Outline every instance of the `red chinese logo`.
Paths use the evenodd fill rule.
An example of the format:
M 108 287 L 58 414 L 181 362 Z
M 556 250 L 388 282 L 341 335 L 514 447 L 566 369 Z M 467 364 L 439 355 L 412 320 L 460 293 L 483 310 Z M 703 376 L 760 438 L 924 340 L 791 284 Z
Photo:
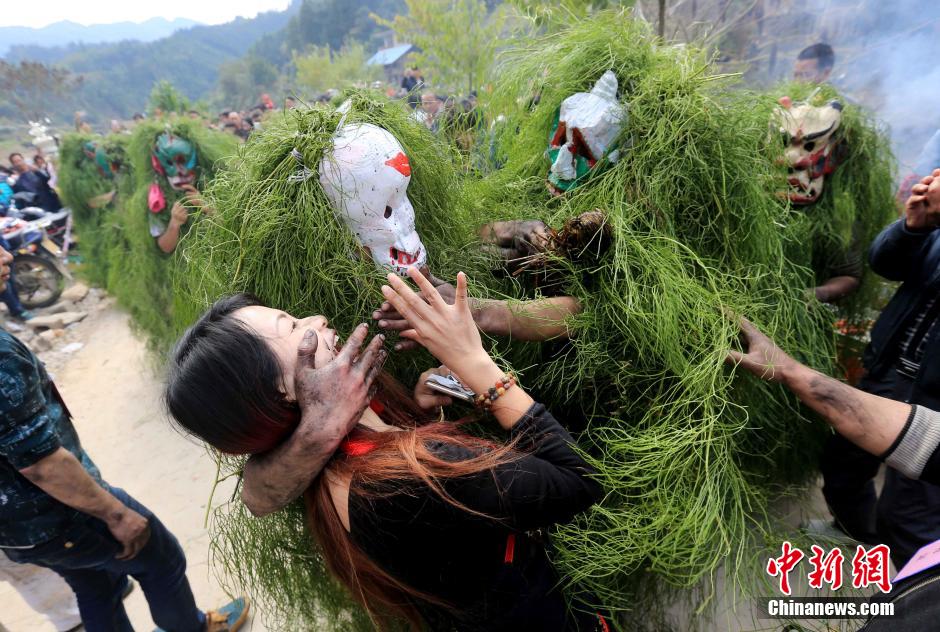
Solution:
M 891 584 L 888 578 L 889 566 L 889 548 L 882 544 L 865 551 L 864 547 L 859 544 L 852 560 L 853 588 L 865 588 L 872 585 L 876 586 L 884 593 L 890 592 Z
M 888 577 L 890 548 L 882 543 L 867 550 L 859 544 L 851 563 L 853 589 L 862 589 L 875 586 L 885 593 L 890 592 L 891 583 Z M 817 590 L 826 585 L 833 590 L 841 589 L 843 582 L 843 566 L 845 558 L 841 550 L 835 547 L 828 552 L 818 545 L 811 545 L 812 555 L 807 558 L 812 568 L 808 574 L 809 586 Z M 799 549 L 784 541 L 781 556 L 768 559 L 766 570 L 769 576 L 779 578 L 779 591 L 785 595 L 792 595 L 789 574 L 807 556 Z
M 813 555 L 808 559 L 813 568 L 808 576 L 810 588 L 821 589 L 825 583 L 835 590 L 841 588 L 843 581 L 842 567 L 844 560 L 844 556 L 839 548 L 835 548 L 827 553 L 820 547 L 813 544 L 811 548 Z
M 792 547 L 788 541 L 784 541 L 782 549 L 782 555 L 778 558 L 772 558 L 768 560 L 767 569 L 767 573 L 773 577 L 779 576 L 780 591 L 786 595 L 791 595 L 791 590 L 789 580 L 789 572 L 794 569 L 805 556 L 801 550 Z

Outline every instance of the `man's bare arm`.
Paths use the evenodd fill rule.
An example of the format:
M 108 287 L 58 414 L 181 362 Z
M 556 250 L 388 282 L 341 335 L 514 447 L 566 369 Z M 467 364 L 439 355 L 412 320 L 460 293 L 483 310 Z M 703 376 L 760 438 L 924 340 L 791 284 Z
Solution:
M 870 394 L 838 381 L 801 364 L 787 355 L 751 323 L 742 319 L 742 332 L 746 345 L 746 353 L 729 351 L 728 361 L 744 368 L 762 379 L 782 383 L 797 395 L 799 399 L 826 420 L 836 431 L 869 453 L 880 456 L 890 448 L 903 430 L 911 412 L 910 405 Z
M 63 447 L 58 449 L 32 465 L 19 470 L 22 475 L 53 498 L 79 511 L 99 519 L 107 525 L 112 534 L 125 547 L 118 559 L 130 559 L 144 546 L 149 538 L 149 526 L 145 518 L 125 505 L 103 488 L 88 473 L 74 455 Z
M 801 400 L 826 420 L 840 434 L 869 453 L 880 456 L 890 448 L 903 430 L 911 411 L 911 405 L 867 393 L 797 363 L 793 368 L 785 373 L 784 382 Z
M 814 289 L 815 296 L 820 302 L 829 303 L 837 300 L 854 292 L 860 286 L 860 279 L 853 276 L 844 275 L 831 278 L 821 285 Z
M 251 457 L 246 464 L 243 473 L 242 501 L 256 518 L 278 511 L 300 496 L 323 469 L 339 445 L 344 436 L 328 433 L 328 425 L 315 411 L 311 411 L 310 418 L 303 418 L 296 431 L 281 445 L 269 452 Z
M 566 321 L 568 317 L 580 313 L 581 305 L 575 297 L 564 296 L 524 301 L 512 302 L 501 300 L 469 299 L 474 320 L 482 332 L 497 336 L 509 336 L 516 340 L 539 341 L 568 337 L 570 333 Z M 403 331 L 411 328 L 408 322 L 386 301 L 372 314 L 381 328 L 391 331 Z M 453 285 L 441 284 L 435 288 L 448 304 L 453 304 Z M 416 343 L 402 339 L 396 345 L 396 351 L 416 348 Z
M 513 339 L 527 341 L 540 341 L 568 337 L 569 331 L 566 321 L 568 317 L 578 314 L 581 310 L 581 305 L 577 299 L 567 296 L 562 296 L 511 303 L 506 301 L 478 301 L 476 309 L 475 319 L 481 330 L 492 335 L 512 337 Z

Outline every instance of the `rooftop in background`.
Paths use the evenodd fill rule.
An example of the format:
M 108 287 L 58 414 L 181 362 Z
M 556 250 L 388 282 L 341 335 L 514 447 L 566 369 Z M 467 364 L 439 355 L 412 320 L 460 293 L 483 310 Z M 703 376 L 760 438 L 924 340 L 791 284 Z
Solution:
M 392 47 L 378 50 L 366 63 L 368 65 L 378 65 L 387 66 L 395 63 L 405 55 L 416 48 L 411 44 L 406 43 Z

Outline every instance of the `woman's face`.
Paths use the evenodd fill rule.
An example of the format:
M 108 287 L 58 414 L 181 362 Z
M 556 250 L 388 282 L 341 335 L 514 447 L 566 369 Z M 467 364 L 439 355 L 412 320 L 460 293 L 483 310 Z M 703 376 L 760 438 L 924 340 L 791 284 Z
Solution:
M 318 368 L 333 360 L 337 352 L 338 337 L 335 330 L 328 328 L 328 323 L 325 317 L 317 315 L 302 319 L 297 319 L 282 311 L 260 306 L 249 306 L 235 311 L 232 315 L 256 332 L 267 344 L 278 359 L 283 371 L 282 377 L 285 393 L 289 400 L 295 400 L 294 381 L 294 374 L 297 361 L 297 352 L 306 331 L 313 330 L 318 339 L 313 365 Z

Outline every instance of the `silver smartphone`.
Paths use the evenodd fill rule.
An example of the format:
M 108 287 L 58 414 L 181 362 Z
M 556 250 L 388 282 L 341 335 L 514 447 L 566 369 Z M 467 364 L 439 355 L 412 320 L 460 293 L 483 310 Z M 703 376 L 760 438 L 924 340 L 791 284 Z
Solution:
M 433 390 L 450 396 L 469 403 L 473 403 L 476 395 L 473 391 L 467 388 L 458 380 L 452 376 L 445 376 L 433 374 L 426 379 L 425 384 Z

